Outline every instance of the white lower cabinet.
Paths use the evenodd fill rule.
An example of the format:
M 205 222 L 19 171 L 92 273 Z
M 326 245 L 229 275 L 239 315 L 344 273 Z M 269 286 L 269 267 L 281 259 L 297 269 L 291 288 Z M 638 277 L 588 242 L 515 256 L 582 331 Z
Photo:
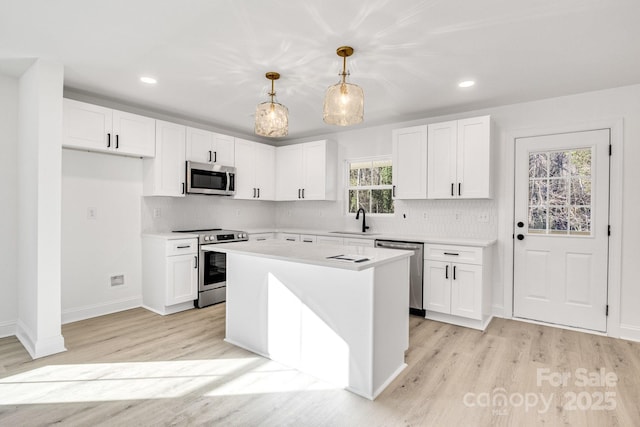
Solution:
M 259 241 L 272 240 L 276 238 L 276 233 L 268 232 L 264 233 L 250 233 L 249 236 L 249 241 Z
M 490 278 L 491 262 L 491 248 L 486 248 L 446 245 L 425 244 L 424 274 L 424 293 L 423 306 L 426 311 L 426 318 L 484 330 L 491 319 L 491 282 Z
M 375 247 L 375 242 L 373 239 L 355 238 L 344 238 L 344 245 L 347 246 L 368 247 Z
M 198 243 L 196 238 L 184 239 L 172 239 L 161 236 L 144 236 L 142 248 L 143 270 L 143 307 L 162 315 L 170 314 L 194 308 L 194 301 L 198 294 Z
M 344 245 L 344 238 L 342 237 L 330 236 L 325 236 L 320 235 L 316 236 L 316 244 L 337 245 Z
M 277 232 L 277 239 L 295 242 L 299 242 L 300 240 L 300 236 L 299 234 L 287 233 L 283 233 L 279 232 L 278 234 Z

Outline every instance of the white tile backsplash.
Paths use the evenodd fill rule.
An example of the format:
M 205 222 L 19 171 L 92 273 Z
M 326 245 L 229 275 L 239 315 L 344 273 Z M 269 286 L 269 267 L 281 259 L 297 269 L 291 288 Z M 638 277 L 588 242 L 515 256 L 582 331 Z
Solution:
M 239 200 L 218 196 L 189 195 L 183 198 L 163 197 L 142 197 L 142 232 L 165 232 L 183 229 L 223 228 L 244 230 L 245 229 L 272 228 L 275 224 L 275 202 Z M 159 209 L 160 216 L 154 218 L 154 209 Z
M 367 216 L 367 224 L 372 232 L 395 234 L 418 234 L 436 237 L 473 238 L 497 238 L 497 208 L 494 200 L 395 200 L 395 216 Z M 354 214 L 344 214 L 343 201 L 305 201 L 303 202 L 282 202 L 276 205 L 276 227 L 281 228 L 295 228 L 330 231 L 345 230 L 358 231 L 362 221 L 357 221 Z

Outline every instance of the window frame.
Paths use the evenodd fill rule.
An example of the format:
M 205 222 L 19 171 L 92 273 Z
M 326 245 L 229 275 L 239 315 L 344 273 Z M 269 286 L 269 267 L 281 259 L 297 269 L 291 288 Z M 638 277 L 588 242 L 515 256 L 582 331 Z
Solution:
M 380 161 L 387 161 L 391 163 L 392 173 L 393 175 L 393 169 L 392 154 L 387 155 L 371 156 L 345 159 L 344 162 L 344 179 L 345 185 L 344 187 L 345 205 L 343 210 L 346 217 L 356 213 L 349 211 L 350 203 L 349 194 L 350 190 L 386 190 L 393 191 L 393 184 L 360 186 L 352 187 L 350 184 L 350 172 L 352 163 L 360 163 Z M 396 215 L 395 206 L 395 200 L 392 195 L 394 213 L 375 213 L 367 211 L 365 215 L 375 217 L 393 217 Z

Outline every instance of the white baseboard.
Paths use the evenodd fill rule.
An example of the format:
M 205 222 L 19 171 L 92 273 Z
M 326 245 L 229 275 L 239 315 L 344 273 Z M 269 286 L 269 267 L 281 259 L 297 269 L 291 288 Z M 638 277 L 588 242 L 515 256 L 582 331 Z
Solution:
M 100 316 L 113 313 L 135 308 L 142 306 L 142 300 L 141 296 L 97 304 L 63 310 L 62 313 L 62 324 L 74 322 Z
M 0 338 L 2 338 L 16 335 L 17 329 L 16 321 L 6 321 L 4 322 L 0 322 Z
M 23 346 L 34 360 L 35 359 L 62 352 L 67 350 L 64 345 L 64 337 L 60 334 L 54 336 L 36 340 L 33 339 L 33 334 L 29 328 L 22 322 L 18 319 L 16 327 L 16 336 Z
M 624 324 L 620 324 L 620 338 L 623 339 L 640 342 L 640 327 Z
M 491 308 L 493 316 L 495 317 L 504 318 L 504 307 L 501 305 L 493 305 Z

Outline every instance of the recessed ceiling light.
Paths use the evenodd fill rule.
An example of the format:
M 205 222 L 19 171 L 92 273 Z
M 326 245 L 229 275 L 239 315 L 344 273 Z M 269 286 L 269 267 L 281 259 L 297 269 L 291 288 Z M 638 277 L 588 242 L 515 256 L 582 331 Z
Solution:
M 158 81 L 154 78 L 146 76 L 142 76 L 144 77 L 140 77 L 140 81 L 147 84 L 156 84 L 157 82 Z
M 458 84 L 459 87 L 463 88 L 467 88 L 475 85 L 475 81 L 471 80 L 466 80 L 468 81 L 463 81 Z

